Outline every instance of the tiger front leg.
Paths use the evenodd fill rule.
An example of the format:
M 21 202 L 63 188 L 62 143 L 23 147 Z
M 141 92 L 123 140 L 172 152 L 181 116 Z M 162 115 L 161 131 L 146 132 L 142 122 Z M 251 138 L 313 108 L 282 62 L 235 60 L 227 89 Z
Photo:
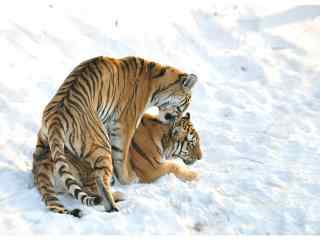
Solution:
M 113 169 L 112 166 L 112 162 L 111 153 L 106 149 L 105 149 L 101 146 L 95 150 L 92 159 L 94 159 L 93 167 L 95 174 L 95 176 L 96 186 L 99 194 L 102 198 L 102 203 L 104 207 L 107 212 L 118 211 L 119 211 L 115 203 L 115 201 L 113 195 L 111 191 L 110 183 L 110 179 L 112 176 Z
M 198 178 L 198 174 L 196 172 L 192 171 L 180 166 L 177 164 L 169 161 L 165 161 L 165 162 L 160 164 L 156 169 L 150 167 L 149 169 L 146 168 L 141 176 L 140 181 L 143 183 L 149 183 L 153 182 L 164 175 L 172 173 L 173 174 L 178 178 L 183 181 L 192 181 L 197 179 Z
M 165 172 L 172 173 L 178 178 L 183 181 L 192 181 L 197 179 L 199 174 L 194 171 L 187 169 L 184 167 L 178 165 L 178 164 L 171 162 L 164 162 L 159 168 L 160 172 L 161 170 Z
M 111 136 L 112 154 L 113 165 L 115 172 L 116 177 L 121 184 L 129 184 L 138 179 L 133 169 L 131 162 L 128 157 L 130 144 L 131 144 L 131 140 L 134 133 L 135 127 L 126 125 L 118 125 L 112 132 Z

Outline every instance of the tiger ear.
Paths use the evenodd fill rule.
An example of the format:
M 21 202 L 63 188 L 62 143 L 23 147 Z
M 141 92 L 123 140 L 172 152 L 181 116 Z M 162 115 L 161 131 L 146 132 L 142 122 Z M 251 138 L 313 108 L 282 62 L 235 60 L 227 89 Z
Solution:
M 189 74 L 183 81 L 182 83 L 183 87 L 190 89 L 194 86 L 198 79 L 196 75 L 194 74 Z

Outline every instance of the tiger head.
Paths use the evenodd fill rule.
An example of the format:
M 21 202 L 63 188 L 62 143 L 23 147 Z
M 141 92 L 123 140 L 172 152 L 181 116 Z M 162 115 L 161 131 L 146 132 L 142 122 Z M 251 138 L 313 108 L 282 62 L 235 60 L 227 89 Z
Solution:
M 179 119 L 170 123 L 170 127 L 168 135 L 167 141 L 164 145 L 164 149 L 167 160 L 169 158 L 178 158 L 182 159 L 185 164 L 189 165 L 202 158 L 202 152 L 200 146 L 200 140 L 199 136 L 197 132 L 194 128 L 190 120 L 190 113 L 186 113 L 186 115 Z
M 191 99 L 191 90 L 197 81 L 197 76 L 194 74 L 190 74 L 184 73 L 179 70 L 169 66 L 162 66 L 159 64 L 151 62 L 149 65 L 150 79 L 154 82 L 157 87 L 152 97 L 151 101 L 153 105 L 159 107 L 159 112 L 160 120 L 165 123 L 171 122 L 177 119 L 181 118 L 182 114 L 188 107 L 190 103 Z

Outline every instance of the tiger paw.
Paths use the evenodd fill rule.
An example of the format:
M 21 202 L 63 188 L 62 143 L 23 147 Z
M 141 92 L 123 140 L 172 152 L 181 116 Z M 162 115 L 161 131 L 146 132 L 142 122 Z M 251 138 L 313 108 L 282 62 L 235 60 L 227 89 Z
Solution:
M 110 209 L 106 209 L 106 212 L 110 213 L 115 212 L 119 212 L 119 211 L 118 207 L 114 206 L 113 205 Z
M 129 175 L 129 181 L 131 184 L 136 183 L 138 183 L 139 179 L 134 171 L 131 171 Z
M 184 176 L 184 180 L 187 181 L 193 181 L 198 179 L 199 177 L 198 173 L 194 171 L 189 170 L 185 172 Z
M 80 218 L 84 215 L 83 214 L 81 210 L 79 209 L 74 209 L 72 210 L 66 210 L 66 213 L 75 217 Z
M 125 199 L 125 196 L 122 192 L 116 191 L 112 193 L 114 200 L 116 203 L 122 201 L 126 200 Z

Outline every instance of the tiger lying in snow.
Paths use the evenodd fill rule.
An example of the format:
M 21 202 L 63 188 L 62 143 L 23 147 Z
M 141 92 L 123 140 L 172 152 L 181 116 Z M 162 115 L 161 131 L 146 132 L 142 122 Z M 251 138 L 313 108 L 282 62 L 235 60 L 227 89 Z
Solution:
M 160 161 L 164 159 L 180 158 L 188 165 L 193 163 L 197 160 L 201 159 L 202 155 L 200 147 L 200 139 L 190 120 L 190 115 L 188 112 L 185 116 L 173 123 L 163 123 L 157 118 L 147 114 L 143 116 L 142 120 L 133 137 L 129 151 L 129 158 L 135 172 L 138 177 L 140 182 L 147 183 L 154 181 L 165 174 L 172 173 L 181 180 L 191 181 L 197 178 L 197 173 L 180 166 L 172 161 Z M 41 160 L 34 162 L 33 172 L 36 185 L 44 200 L 48 208 L 54 207 L 55 208 L 59 207 L 64 208 L 59 202 L 56 194 L 53 188 L 54 177 L 59 178 L 59 173 L 53 173 L 54 165 L 51 159 L 50 149 L 48 148 L 46 153 L 41 156 Z M 74 155 L 65 148 L 66 159 L 70 167 L 70 172 L 77 180 L 83 191 L 88 193 L 93 196 L 98 196 L 98 190 L 94 170 L 89 163 Z M 71 211 L 65 209 L 65 212 L 79 217 L 81 214 L 79 209 L 75 209 Z M 116 201 L 123 200 L 123 195 L 117 192 L 112 194 Z

